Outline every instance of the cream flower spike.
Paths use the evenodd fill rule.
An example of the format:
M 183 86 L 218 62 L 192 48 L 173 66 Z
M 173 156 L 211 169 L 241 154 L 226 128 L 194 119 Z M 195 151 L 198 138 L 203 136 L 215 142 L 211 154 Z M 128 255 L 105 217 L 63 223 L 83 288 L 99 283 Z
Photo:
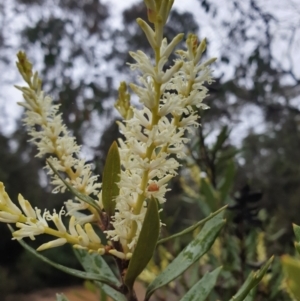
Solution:
M 120 193 L 116 200 L 116 212 L 112 222 L 114 229 L 106 231 L 108 237 L 114 241 L 121 241 L 125 254 L 131 252 L 135 246 L 142 226 L 146 211 L 146 199 L 154 196 L 161 204 L 166 201 L 165 195 L 168 190 L 167 186 L 168 182 L 177 172 L 179 165 L 177 159 L 185 156 L 184 146 L 189 140 L 184 136 L 186 132 L 199 125 L 199 116 L 195 108 L 207 109 L 209 107 L 202 103 L 208 91 L 204 84 L 212 81 L 211 73 L 209 66 L 215 59 L 211 59 L 201 64 L 200 60 L 206 45 L 205 40 L 199 44 L 196 35 L 189 35 L 186 42 L 187 50 L 178 51 L 179 57 L 167 71 L 165 67 L 169 57 L 183 37 L 182 33 L 178 35 L 168 44 L 166 39 L 162 37 L 162 29 L 173 1 L 154 1 L 150 0 L 145 2 L 147 6 L 149 22 L 154 23 L 154 30 L 144 21 L 138 18 L 137 22 L 144 32 L 155 55 L 153 59 L 141 51 L 129 53 L 136 62 L 130 65 L 131 70 L 139 70 L 141 74 L 138 79 L 140 84 L 130 83 L 130 88 L 139 96 L 139 101 L 145 107 L 132 109 L 133 115 L 129 120 L 119 123 L 120 130 L 126 139 L 119 144 L 119 150 L 123 167 L 119 184 Z M 178 91 L 173 94 L 169 91 Z
M 128 85 L 138 97 L 141 107 L 132 108 L 126 82 L 120 83 L 119 96 L 115 106 L 123 118 L 123 122 L 117 122 L 125 140 L 119 139 L 119 153 L 122 167 L 118 179 L 118 194 L 110 199 L 115 203 L 110 213 L 107 204 L 107 195 L 101 189 L 101 183 L 98 183 L 98 176 L 92 174 L 92 166 L 83 159 L 79 159 L 80 147 L 69 133 L 58 110 L 59 106 L 53 104 L 52 98 L 48 96 L 42 91 L 40 79 L 37 72 L 33 73 L 31 64 L 23 52 L 19 52 L 17 66 L 28 87 L 16 87 L 23 92 L 24 102 L 18 103 L 25 108 L 24 124 L 28 127 L 31 140 L 38 148 L 38 157 L 47 156 L 47 170 L 51 177 L 51 182 L 55 187 L 53 192 L 64 192 L 67 188 L 75 194 L 75 198 L 65 202 L 66 211 L 62 208 L 58 213 L 34 208 L 20 194 L 18 198 L 21 210 L 12 203 L 5 191 L 2 183 L 0 187 L 0 221 L 14 223 L 18 229 L 13 234 L 14 240 L 28 237 L 34 240 L 36 235 L 45 234 L 53 236 L 53 240 L 39 247 L 39 251 L 69 243 L 77 248 L 100 254 L 110 254 L 122 260 L 129 260 L 137 243 L 147 210 L 148 199 L 154 198 L 161 204 L 165 203 L 168 182 L 175 176 L 180 165 L 179 159 L 185 157 L 185 144 L 190 140 L 184 135 L 199 125 L 198 108 L 207 109 L 203 101 L 208 91 L 206 84 L 212 81 L 210 66 L 214 59 L 201 62 L 201 58 L 206 46 L 205 39 L 200 43 L 195 35 L 190 34 L 186 41 L 186 50 L 177 50 L 178 58 L 170 65 L 169 58 L 183 39 L 183 34 L 179 34 L 170 41 L 163 37 L 163 28 L 168 18 L 174 0 L 145 0 L 149 21 L 153 26 L 140 19 L 136 20 L 145 34 L 154 53 L 153 58 L 140 50 L 129 53 L 135 62 L 129 65 L 131 69 L 139 71 L 138 83 Z M 108 242 L 105 247 L 93 226 L 100 228 L 107 236 Z M 63 224 L 63 217 L 70 217 L 68 228 Z M 86 215 L 79 211 L 90 211 Z
M 24 102 L 18 103 L 26 109 L 26 116 L 23 120 L 29 129 L 29 134 L 32 138 L 31 141 L 35 143 L 38 149 L 37 157 L 42 157 L 46 155 L 51 155 L 49 159 L 56 170 L 64 172 L 68 181 L 80 192 L 87 195 L 98 195 L 101 184 L 96 182 L 98 177 L 92 176 L 91 169 L 91 165 L 85 163 L 85 160 L 77 158 L 81 147 L 77 145 L 74 137 L 71 137 L 66 127 L 63 123 L 61 115 L 58 111 L 59 105 L 54 105 L 51 97 L 45 95 L 41 88 L 41 80 L 36 71 L 33 76 L 32 65 L 28 60 L 25 53 L 19 51 L 17 66 L 21 74 L 29 87 L 22 87 L 16 86 L 23 94 Z M 54 175 L 52 170 L 47 166 L 49 174 L 52 175 L 52 182 L 56 187 L 55 192 L 61 191 L 63 192 L 66 188 L 58 177 Z M 37 130 L 37 125 L 40 130 Z

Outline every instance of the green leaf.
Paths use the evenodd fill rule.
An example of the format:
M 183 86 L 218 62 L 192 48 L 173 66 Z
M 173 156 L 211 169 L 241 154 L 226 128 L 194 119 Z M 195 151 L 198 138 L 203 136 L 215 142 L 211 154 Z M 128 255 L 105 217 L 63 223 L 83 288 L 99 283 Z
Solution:
M 293 258 L 287 255 L 285 255 L 281 257 L 281 261 L 284 273 L 286 276 L 286 281 L 285 281 L 288 291 L 292 296 L 292 297 L 298 301 L 300 301 L 300 288 L 299 284 L 300 274 L 300 261 Z
M 272 284 L 272 289 L 269 295 L 269 299 L 272 300 L 278 300 L 278 295 L 282 293 L 282 284 L 284 281 L 284 275 L 281 263 L 279 258 L 277 257 L 275 257 L 275 259 L 272 264 L 272 269 L 271 278 L 268 282 Z
M 220 132 L 218 136 L 215 144 L 212 149 L 212 154 L 214 158 L 216 154 L 219 150 L 220 150 L 227 138 L 229 137 L 230 131 L 229 131 L 227 126 L 223 126 L 223 127 Z
M 206 201 L 212 212 L 213 211 L 217 210 L 218 206 L 218 197 L 216 192 L 211 183 L 209 183 L 208 179 L 202 179 L 201 184 L 201 192 L 204 196 Z
M 217 169 L 220 168 L 230 160 L 232 159 L 238 154 L 244 151 L 245 150 L 241 149 L 230 148 L 230 149 L 222 151 L 222 153 L 217 157 L 216 164 Z
M 248 294 L 246 298 L 245 297 L 244 301 L 254 301 L 256 296 L 256 291 L 257 287 L 256 287 L 252 289 L 251 290 Z
M 95 285 L 100 291 L 100 299 L 98 299 L 102 301 L 108 300 L 123 301 L 127 301 L 126 297 L 123 294 L 109 286 L 103 283 L 96 281 L 95 280 Z M 109 296 L 110 298 L 106 297 Z
M 111 280 L 116 286 L 120 286 L 121 284 L 118 278 L 114 274 L 106 262 L 103 257 L 96 254 L 90 254 L 84 250 L 74 249 L 75 254 L 78 259 L 83 267 L 87 272 L 96 274 L 101 275 L 105 275 L 105 277 Z M 126 301 L 125 296 L 110 286 L 102 282 L 96 281 L 95 285 L 101 289 L 106 295 L 110 296 L 114 300 L 119 301 Z
M 300 242 L 295 242 L 294 244 L 295 248 L 299 255 L 300 253 Z
M 200 197 L 198 196 L 193 198 L 193 202 L 197 204 L 198 207 L 204 216 L 205 216 L 209 215 L 212 211 L 210 207 L 207 202 L 206 203 L 205 197 L 201 196 Z
M 254 287 L 258 284 L 266 273 L 270 266 L 272 262 L 274 257 L 272 256 L 265 264 L 261 269 L 255 272 L 251 272 L 246 280 L 235 296 L 230 299 L 230 301 L 243 301 Z
M 96 294 L 98 291 L 98 289 L 93 281 L 87 280 L 85 280 L 83 286 L 84 284 L 84 288 L 89 291 L 93 293 L 94 294 Z
M 187 228 L 180 232 L 174 234 L 168 237 L 162 239 L 157 242 L 157 244 L 160 244 L 175 238 L 180 236 L 184 235 L 193 231 L 197 228 L 203 225 L 208 221 L 221 212 L 227 208 L 227 205 L 212 213 L 207 217 L 193 225 Z
M 300 242 L 300 226 L 299 226 L 295 224 L 293 224 L 293 227 L 294 233 L 296 237 L 297 242 Z
M 219 232 L 225 223 L 225 221 L 223 218 L 223 211 L 207 222 L 199 233 L 193 241 L 188 244 L 185 248 L 167 267 L 160 275 L 158 275 L 148 287 L 146 293 L 146 299 L 144 300 L 149 300 L 150 297 L 155 290 L 170 282 L 180 275 L 195 262 L 208 251 L 216 238 Z
M 63 294 L 56 294 L 56 301 L 69 301 L 69 299 Z
M 66 181 L 64 179 L 54 167 L 50 161 L 48 160 L 46 160 L 48 165 L 49 165 L 52 170 L 60 179 L 65 185 L 72 194 L 82 201 L 90 205 L 96 209 L 97 209 L 98 212 L 101 212 L 101 209 L 95 201 L 95 200 L 90 197 L 79 192 L 71 185 Z
M 120 180 L 121 166 L 119 153 L 117 143 L 114 141 L 109 150 L 106 160 L 103 173 L 102 188 L 102 200 L 103 206 L 106 212 L 109 216 L 113 216 L 114 214 L 116 204 L 115 199 L 119 194 L 119 188 L 117 184 Z
M 152 196 L 148 202 L 148 206 L 147 210 L 139 237 L 134 251 L 131 259 L 129 263 L 128 269 L 124 281 L 128 288 L 132 289 L 135 280 L 148 264 L 154 252 L 157 242 L 159 236 L 160 226 L 160 221 L 157 202 Z
M 233 184 L 234 179 L 235 175 L 235 166 L 233 161 L 231 161 L 228 165 L 226 169 L 226 171 L 222 181 L 218 188 L 220 195 L 220 199 L 223 204 L 224 204 L 225 201 L 227 196 L 229 193 Z
M 74 252 L 77 258 L 80 262 L 83 267 L 87 272 L 101 275 L 101 277 L 104 277 L 117 286 L 120 286 L 121 284 L 120 280 L 117 278 L 102 256 L 94 253 L 90 254 L 86 250 L 78 249 L 74 249 Z
M 181 299 L 180 301 L 205 301 L 207 297 L 215 285 L 220 272 L 222 268 L 221 266 L 213 271 L 204 275 Z
M 54 262 L 46 257 L 42 255 L 22 240 L 18 240 L 18 241 L 25 249 L 44 262 L 66 273 L 79 278 L 91 280 L 96 280 L 107 284 L 115 288 L 118 283 L 115 282 L 113 278 L 112 278 L 106 274 L 101 275 L 96 273 L 88 273 L 78 270 L 64 266 Z M 9 225 L 8 226 L 11 232 L 15 230 Z

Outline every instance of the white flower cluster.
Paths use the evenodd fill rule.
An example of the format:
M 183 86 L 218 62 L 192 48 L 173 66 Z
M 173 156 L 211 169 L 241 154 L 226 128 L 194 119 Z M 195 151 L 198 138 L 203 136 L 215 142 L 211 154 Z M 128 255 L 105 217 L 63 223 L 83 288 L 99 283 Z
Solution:
M 143 109 L 133 109 L 133 117 L 123 123 L 119 123 L 120 131 L 125 135 L 126 141 L 119 140 L 121 160 L 124 169 L 121 173 L 120 188 L 120 193 L 116 200 L 116 212 L 113 223 L 114 230 L 107 231 L 108 236 L 115 240 L 120 240 L 124 248 L 132 249 L 135 245 L 141 229 L 147 207 L 146 200 L 152 196 L 157 199 L 160 203 L 164 203 L 167 183 L 176 173 L 179 163 L 172 154 L 179 158 L 184 156 L 184 144 L 189 140 L 183 136 L 190 126 L 198 126 L 198 117 L 196 108 L 207 109 L 208 107 L 202 102 L 207 94 L 207 89 L 203 84 L 212 81 L 209 66 L 215 59 L 211 59 L 202 64 L 198 63 L 205 48 L 205 41 L 198 45 L 195 35 L 190 35 L 187 41 L 187 51 L 178 51 L 179 58 L 170 69 L 163 69 L 175 47 L 180 41 L 183 35 L 178 35 L 168 44 L 164 38 L 156 55 L 156 65 L 151 60 L 144 52 L 140 51 L 130 53 L 136 63 L 131 65 L 131 69 L 139 69 L 143 75 L 139 78 L 141 85 L 130 84 L 131 89 L 138 95 L 140 101 L 143 105 Z M 149 32 L 147 36 L 151 36 L 153 32 Z
M 36 208 L 32 208 L 31 204 L 19 194 L 18 199 L 22 211 L 12 202 L 5 190 L 3 183 L 0 182 L 0 221 L 7 223 L 15 223 L 18 230 L 13 233 L 13 239 L 19 240 L 28 237 L 34 241 L 36 235 L 45 234 L 49 234 L 58 238 L 42 245 L 37 249 L 38 251 L 63 245 L 67 243 L 73 244 L 75 248 L 79 248 L 83 249 L 92 250 L 102 255 L 105 251 L 100 239 L 93 229 L 92 225 L 90 223 L 86 223 L 83 228 L 76 220 L 75 216 L 72 216 L 69 222 L 68 231 L 63 222 L 62 218 L 66 213 L 63 207 L 58 214 L 54 209 L 52 215 L 48 210 L 44 210 L 43 215 L 40 209 Z M 50 228 L 48 222 L 53 222 L 57 229 L 57 230 Z
M 44 96 L 44 92 L 41 89 L 41 81 L 37 73 L 32 74 L 32 64 L 28 61 L 25 53 L 19 51 L 17 65 L 21 74 L 29 87 L 16 87 L 22 91 L 25 102 L 18 103 L 26 109 L 24 122 L 27 126 L 33 142 L 37 145 L 38 151 L 37 156 L 52 155 L 48 160 L 53 167 L 58 171 L 65 174 L 65 181 L 75 188 L 76 191 L 82 195 L 97 195 L 98 199 L 94 201 L 95 206 L 101 205 L 101 199 L 99 191 L 101 183 L 96 183 L 98 176 L 92 176 L 91 169 L 91 165 L 85 163 L 84 159 L 78 159 L 80 148 L 76 143 L 75 138 L 71 137 L 62 121 L 61 115 L 58 112 L 59 105 L 53 105 L 52 99 L 48 96 Z M 47 210 L 43 212 L 37 208 L 33 209 L 29 202 L 19 195 L 18 200 L 22 211 L 12 202 L 5 191 L 3 183 L 0 182 L 0 222 L 15 223 L 18 230 L 13 233 L 14 239 L 21 239 L 27 237 L 34 239 L 36 235 L 44 234 L 49 234 L 58 238 L 39 247 L 38 250 L 44 250 L 44 249 L 70 243 L 75 247 L 84 248 L 104 255 L 105 250 L 98 235 L 94 231 L 90 222 L 94 222 L 99 219 L 99 213 L 93 207 L 77 198 L 66 202 L 66 206 L 68 213 L 62 208 L 58 214 L 55 210 L 52 214 Z M 54 192 L 65 191 L 66 187 L 64 183 L 52 169 L 48 164 L 48 173 L 52 175 L 52 184 L 56 185 Z M 71 215 L 68 231 L 64 225 L 62 219 L 63 215 Z M 89 209 L 90 215 L 79 214 L 78 211 Z M 49 227 L 49 221 L 55 225 L 56 229 Z
M 26 109 L 24 121 L 25 125 L 29 127 L 29 134 L 32 138 L 31 141 L 37 145 L 38 151 L 37 157 L 42 157 L 47 154 L 54 155 L 48 158 L 56 170 L 66 173 L 67 177 L 66 180 L 76 189 L 83 194 L 88 195 L 92 194 L 97 195 L 102 184 L 96 182 L 98 177 L 92 175 L 90 164 L 86 164 L 84 159 L 77 159 L 81 148 L 77 144 L 74 137 L 70 136 L 68 131 L 62 120 L 61 116 L 58 112 L 59 106 L 54 104 L 50 96 L 45 96 L 41 88 L 41 81 L 36 72 L 29 82 L 29 87 L 16 87 L 22 91 L 25 102 L 17 103 Z M 55 187 L 54 192 L 64 192 L 66 188 L 64 184 L 47 165 L 49 172 L 52 176 L 52 183 Z
M 147 199 L 154 198 L 161 204 L 166 201 L 167 183 L 176 175 L 179 164 L 178 159 L 185 157 L 186 132 L 199 125 L 198 109 L 208 109 L 202 102 L 208 91 L 204 84 L 212 81 L 209 66 L 215 59 L 200 63 L 201 57 L 206 45 L 205 39 L 199 44 L 196 35 L 189 35 L 186 42 L 187 50 L 177 51 L 178 57 L 171 68 L 167 69 L 166 64 L 175 48 L 183 38 L 183 34 L 179 34 L 169 43 L 162 37 L 163 29 L 173 2 L 172 0 L 159 1 L 145 0 L 148 10 L 148 19 L 155 24 L 154 31 L 147 23 L 140 19 L 137 20 L 154 51 L 155 57 L 153 61 L 142 51 L 129 53 L 136 62 L 130 68 L 140 70 L 139 85 L 130 84 L 131 89 L 137 94 L 142 105 L 140 109 L 131 107 L 125 82 L 119 89 L 120 98 L 115 105 L 126 121 L 119 123 L 120 131 L 125 135 L 125 140 L 119 140 L 119 150 L 122 167 L 119 184 L 119 194 L 115 199 L 115 213 L 112 217 L 102 211 L 102 192 L 98 192 L 102 184 L 97 182 L 97 176 L 92 176 L 91 166 L 78 157 L 80 148 L 76 143 L 75 138 L 71 137 L 58 112 L 58 106 L 53 104 L 50 96 L 45 96 L 41 88 L 41 81 L 37 73 L 32 74 L 32 66 L 22 51 L 18 53 L 18 69 L 29 87 L 16 87 L 23 92 L 24 102 L 20 103 L 26 110 L 25 124 L 29 127 L 29 133 L 38 148 L 38 156 L 50 155 L 48 170 L 52 177 L 52 182 L 55 186 L 54 192 L 66 190 L 66 185 L 52 168 L 65 175 L 65 181 L 75 188 L 76 199 L 65 202 L 67 213 L 63 208 L 59 213 L 46 211 L 42 214 L 40 209 L 34 208 L 20 194 L 18 200 L 23 212 L 12 203 L 0 181 L 0 222 L 15 223 L 18 230 L 13 233 L 15 240 L 27 237 L 34 239 L 36 235 L 44 233 L 54 236 L 55 240 L 40 246 L 37 250 L 41 250 L 69 243 L 76 247 L 101 254 L 108 253 L 125 260 L 130 259 L 140 233 L 147 208 Z M 102 245 L 99 237 L 93 229 L 92 222 L 107 233 L 108 242 L 106 246 Z M 71 215 L 68 230 L 64 225 L 62 219 L 64 215 Z M 85 215 L 77 211 L 86 209 L 90 210 L 90 215 Z M 48 222 L 54 223 L 56 229 L 49 227 Z M 90 199 L 89 195 L 96 195 L 98 200 Z

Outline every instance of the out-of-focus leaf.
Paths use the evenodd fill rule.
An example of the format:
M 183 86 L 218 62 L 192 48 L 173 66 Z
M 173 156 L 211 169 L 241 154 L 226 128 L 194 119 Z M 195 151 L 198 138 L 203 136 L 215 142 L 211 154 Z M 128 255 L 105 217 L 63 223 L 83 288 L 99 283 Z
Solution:
M 158 275 L 148 287 L 146 292 L 146 296 L 145 300 L 147 301 L 155 290 L 170 282 L 180 275 L 195 262 L 208 251 L 213 243 L 219 232 L 225 223 L 225 221 L 223 218 L 223 211 L 207 222 L 199 233 L 195 238 L 167 267 L 160 275 Z
M 300 301 L 300 287 L 299 283 L 300 275 L 300 261 L 293 258 L 287 255 L 285 255 L 281 257 L 281 261 L 283 268 L 284 273 L 286 276 L 286 280 L 285 282 L 287 287 L 288 293 L 292 295 L 292 297 L 298 301 Z
M 201 192 L 205 197 L 206 202 L 210 208 L 212 212 L 218 209 L 218 197 L 217 193 L 211 184 L 212 183 L 209 183 L 208 179 L 203 179 L 201 182 Z
M 56 301 L 69 301 L 69 299 L 63 294 L 56 294 Z
M 205 216 L 209 215 L 212 211 L 210 207 L 206 201 L 205 198 L 200 195 L 199 197 L 194 199 L 197 204 L 199 208 L 203 214 Z
M 97 293 L 98 289 L 95 284 L 95 283 L 89 280 L 86 280 L 83 285 L 85 289 L 95 294 Z
M 109 150 L 106 160 L 103 173 L 102 188 L 102 200 L 103 206 L 106 212 L 109 216 L 113 216 L 114 214 L 116 204 L 115 199 L 119 194 L 119 188 L 117 184 L 120 180 L 121 166 L 119 153 L 117 143 L 114 141 Z
M 144 269 L 147 265 L 151 258 L 154 252 L 157 242 L 159 235 L 160 225 L 160 221 L 157 202 L 153 197 L 148 201 L 148 206 L 147 210 L 139 237 L 134 251 L 127 270 L 124 283 L 131 289 L 132 289 L 135 280 L 138 276 Z
M 230 301 L 243 301 L 254 287 L 258 284 L 266 273 L 270 266 L 273 260 L 272 256 L 265 264 L 262 268 L 255 272 L 251 272 L 246 280 L 235 296 L 230 299 Z
M 226 242 L 226 246 L 227 247 L 222 250 L 222 254 L 227 260 L 230 265 L 230 270 L 233 271 L 239 271 L 240 269 L 240 256 L 239 258 L 240 250 L 240 243 L 237 237 L 236 237 L 232 235 L 228 235 L 228 233 L 223 233 L 225 234 L 222 238 Z M 230 277 L 230 282 L 236 282 L 236 278 L 235 280 L 234 277 Z M 223 270 L 222 274 L 226 273 Z
M 189 276 L 187 277 L 186 282 L 187 287 L 191 288 L 199 279 L 200 275 L 199 266 L 199 264 L 195 263 L 189 268 L 188 273 Z
M 64 179 L 54 167 L 50 161 L 48 160 L 47 159 L 47 163 L 55 174 L 56 174 L 65 185 L 72 194 L 82 201 L 97 209 L 98 212 L 101 212 L 101 209 L 95 201 L 95 200 L 90 197 L 79 192 L 71 185 L 66 181 Z
M 218 188 L 221 202 L 224 204 L 225 200 L 231 189 L 233 184 L 235 173 L 235 166 L 233 161 L 231 161 L 228 165 L 224 176 Z
M 191 226 L 187 228 L 182 231 L 165 238 L 162 239 L 157 242 L 157 244 L 160 244 L 175 238 L 180 236 L 184 235 L 193 231 L 197 228 L 203 225 L 208 221 L 221 212 L 227 208 L 227 206 L 224 206 L 215 212 L 210 214 L 210 215 L 202 220 Z
M 217 158 L 216 163 L 218 169 L 228 162 L 228 160 L 230 160 L 234 158 L 235 156 L 243 151 L 243 149 L 239 149 L 231 148 L 230 149 L 223 151 L 222 152 Z
M 207 273 L 188 291 L 180 301 L 205 301 L 207 297 L 211 291 L 214 287 L 217 280 L 217 278 L 222 268 L 223 267 L 220 267 L 209 273 Z
M 272 242 L 275 241 L 279 240 L 279 238 L 283 236 L 285 233 L 286 235 L 287 229 L 281 228 L 283 229 L 279 229 L 278 231 L 271 235 L 269 233 L 268 236 L 266 238 L 267 240 Z
M 300 242 L 295 242 L 294 245 L 296 250 L 300 255 Z
M 96 280 L 105 283 L 114 287 L 116 286 L 116 282 L 112 281 L 111 277 L 107 277 L 107 275 L 106 274 L 102 275 L 94 273 L 88 273 L 78 270 L 64 266 L 54 262 L 41 254 L 31 247 L 26 243 L 22 240 L 18 240 L 18 241 L 25 249 L 44 262 L 66 273 L 79 278 L 91 280 Z M 12 227 L 8 225 L 9 228 L 12 233 L 14 231 Z
M 258 287 L 256 287 L 252 289 L 244 300 L 245 301 L 254 301 L 256 296 L 256 288 Z
M 120 281 L 114 274 L 102 256 L 95 254 L 90 254 L 84 250 L 75 249 L 74 251 L 76 256 L 85 270 L 90 273 L 98 274 L 103 276 L 103 275 L 115 284 L 115 288 L 121 285 Z M 114 300 L 119 301 L 126 301 L 125 296 L 115 289 L 108 285 L 99 281 L 95 281 L 95 285 L 101 289 L 106 295 L 110 296 Z
M 299 226 L 295 224 L 293 224 L 293 227 L 294 233 L 296 237 L 296 241 L 299 242 L 300 242 L 300 226 Z
M 282 284 L 284 280 L 284 274 L 282 271 L 282 267 L 281 260 L 277 257 L 276 256 L 272 264 L 272 269 L 271 278 L 268 283 L 272 283 L 272 290 L 270 293 L 269 299 L 272 300 L 278 300 L 278 294 L 281 294 L 282 292 Z
M 228 127 L 226 126 L 224 126 L 221 130 L 218 136 L 217 137 L 216 143 L 214 145 L 211 151 L 213 156 L 214 158 L 216 154 L 219 150 L 220 150 L 227 138 L 228 138 L 230 131 L 228 131 Z

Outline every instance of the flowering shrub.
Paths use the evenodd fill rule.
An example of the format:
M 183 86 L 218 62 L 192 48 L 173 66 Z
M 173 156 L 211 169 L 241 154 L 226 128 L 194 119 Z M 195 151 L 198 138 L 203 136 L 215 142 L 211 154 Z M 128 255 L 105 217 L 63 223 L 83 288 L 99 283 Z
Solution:
M 27 86 L 17 87 L 23 94 L 24 102 L 18 103 L 26 109 L 24 121 L 32 141 L 38 148 L 38 157 L 46 157 L 46 169 L 51 178 L 55 193 L 70 190 L 74 195 L 73 199 L 66 201 L 60 212 L 35 209 L 21 194 L 18 198 L 19 207 L 13 203 L 5 191 L 4 185 L 0 182 L 0 222 L 14 224 L 13 237 L 43 260 L 67 272 L 86 279 L 94 280 L 101 289 L 115 300 L 137 300 L 133 288 L 135 280 L 148 264 L 159 241 L 160 228 L 163 224 L 159 216 L 161 205 L 165 202 L 168 182 L 176 175 L 179 164 L 178 159 L 185 156 L 184 144 L 188 141 L 185 134 L 199 126 L 198 108 L 207 109 L 207 105 L 203 103 L 208 91 L 205 85 L 211 83 L 212 79 L 210 66 L 216 59 L 201 60 L 206 47 L 206 40 L 199 42 L 195 35 L 189 34 L 186 41 L 186 49 L 175 51 L 178 57 L 170 68 L 166 69 L 165 65 L 184 35 L 179 33 L 170 43 L 163 36 L 163 29 L 174 1 L 168 0 L 144 0 L 148 10 L 148 19 L 153 27 L 140 18 L 136 21 L 144 32 L 154 53 L 153 59 L 141 51 L 129 53 L 136 62 L 129 67 L 140 72 L 139 85 L 131 83 L 130 87 L 139 99 L 142 107 L 136 108 L 131 106 L 126 83 L 120 83 L 119 98 L 115 106 L 123 118 L 119 125 L 120 130 L 126 139 L 113 143 L 109 152 L 100 184 L 98 176 L 92 175 L 92 166 L 79 158 L 80 148 L 63 123 L 58 105 L 53 105 L 52 99 L 41 90 L 42 82 L 37 72 L 33 72 L 32 67 L 24 52 L 18 52 L 17 67 Z M 156 289 L 171 282 L 208 251 L 224 224 L 222 208 L 194 226 L 174 236 L 180 236 L 201 225 L 205 225 L 195 238 L 148 286 L 145 298 L 147 301 Z M 33 240 L 39 234 L 47 234 L 55 238 L 40 246 L 36 251 L 40 251 L 70 243 L 86 272 L 78 271 L 55 264 L 26 245 L 22 240 L 27 237 Z M 204 300 L 216 282 L 220 267 L 198 281 L 181 300 Z M 271 261 L 269 261 L 262 269 L 249 277 L 245 284 L 233 299 L 242 300 L 264 275 Z M 102 255 L 113 256 L 117 267 L 117 276 L 109 267 Z M 62 216 L 69 216 L 69 224 L 65 226 Z M 64 300 L 62 296 L 58 296 L 58 300 Z M 173 236 L 163 240 L 170 240 Z

